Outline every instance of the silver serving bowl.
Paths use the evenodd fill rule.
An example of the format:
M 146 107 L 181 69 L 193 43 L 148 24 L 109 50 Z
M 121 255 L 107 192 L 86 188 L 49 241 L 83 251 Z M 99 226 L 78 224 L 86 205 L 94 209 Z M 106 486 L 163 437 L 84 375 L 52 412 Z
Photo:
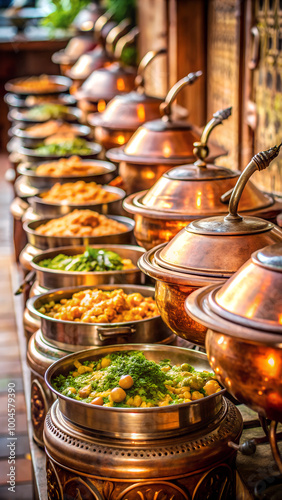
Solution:
M 8 104 L 9 108 L 30 108 L 36 105 L 42 104 L 41 100 L 38 104 L 36 101 L 32 103 L 29 102 L 29 97 L 33 97 L 37 98 L 39 96 L 28 96 L 23 98 L 13 93 L 7 93 L 4 97 L 4 101 Z M 60 104 L 68 106 L 72 106 L 76 105 L 76 100 L 73 95 L 65 94 L 54 95 L 51 101 L 47 100 L 48 103 L 53 103 Z
M 41 91 L 29 89 L 24 90 L 17 87 L 17 83 L 29 78 L 30 77 L 22 77 L 16 78 L 6 82 L 5 86 L 5 90 L 14 94 L 25 97 L 31 95 L 42 95 L 59 94 L 63 92 L 67 92 L 72 84 L 72 80 L 64 76 L 56 75 L 48 75 L 48 79 L 56 84 L 58 88 L 54 88 L 51 90 L 43 92 Z
M 47 136 L 44 135 L 40 137 L 36 136 L 31 136 L 33 135 L 25 130 L 31 126 L 26 124 L 20 127 L 16 126 L 12 127 L 8 132 L 10 137 L 16 137 L 19 141 L 20 145 L 27 148 L 32 148 L 37 146 L 43 143 Z M 91 130 L 88 126 L 77 124 L 72 124 L 72 131 L 75 133 L 76 137 L 87 138 L 91 135 Z M 55 120 L 58 122 L 62 122 L 64 120 Z M 57 133 L 60 134 L 60 132 Z
M 92 142 L 87 142 L 87 148 L 89 148 L 90 152 L 86 154 L 80 153 L 81 154 L 68 153 L 64 155 L 60 155 L 50 154 L 41 155 L 37 152 L 36 148 L 27 148 L 19 145 L 17 146 L 12 146 L 13 150 L 17 149 L 18 153 L 25 156 L 26 160 L 32 162 L 59 160 L 61 158 L 68 158 L 72 156 L 79 156 L 85 159 L 92 159 L 96 158 L 102 152 L 102 148 L 99 144 Z
M 117 198 L 107 202 L 103 203 L 85 202 L 84 204 L 64 203 L 60 202 L 56 203 L 46 201 L 39 196 L 35 196 L 28 198 L 28 202 L 32 208 L 38 219 L 43 217 L 48 218 L 54 218 L 66 215 L 76 209 L 89 209 L 105 215 L 109 214 L 118 215 L 122 212 L 122 200 L 125 198 L 126 194 L 122 189 L 107 185 L 102 187 L 106 191 L 117 195 Z
M 75 246 L 79 245 L 102 244 L 110 243 L 115 244 L 123 244 L 130 243 L 133 235 L 134 224 L 135 224 L 133 220 L 129 218 L 120 216 L 108 216 L 108 218 L 113 219 L 127 226 L 128 230 L 124 232 L 98 236 L 53 236 L 43 235 L 36 232 L 36 228 L 41 225 L 47 223 L 50 219 L 42 219 L 31 222 L 26 222 L 23 224 L 23 228 L 27 235 L 28 242 L 34 247 L 44 250 L 58 247 L 71 245 Z
M 34 119 L 27 116 L 29 109 L 25 109 L 21 110 L 22 109 L 13 108 L 8 114 L 8 120 L 14 124 L 15 126 L 22 127 L 26 125 L 32 126 L 30 125 L 41 124 L 53 118 L 47 117 L 49 118 L 44 117 L 40 119 L 39 117 Z M 73 107 L 68 107 L 67 113 L 63 114 L 59 119 L 72 123 L 78 123 L 81 118 L 81 112 L 79 108 Z
M 31 315 L 40 319 L 43 336 L 57 346 L 63 348 L 67 346 L 71 349 L 75 346 L 103 346 L 112 344 L 149 342 L 164 343 L 172 342 L 175 336 L 172 332 L 163 322 L 160 315 L 145 319 L 140 320 L 115 323 L 89 323 L 59 320 L 48 316 L 39 312 L 39 309 L 45 304 L 51 301 L 59 302 L 63 298 L 71 298 L 74 293 L 91 288 L 97 288 L 94 286 L 84 286 L 51 290 L 44 294 L 30 298 L 27 302 L 27 308 Z M 126 294 L 135 293 L 140 293 L 145 297 L 154 297 L 154 288 L 148 286 L 123 284 L 121 285 L 99 285 L 99 289 L 106 291 L 114 290 L 120 287 Z
M 34 163 L 22 163 L 17 167 L 18 174 L 22 175 L 25 179 L 17 182 L 20 184 L 19 188 L 20 192 L 17 194 L 21 197 L 20 191 L 21 193 L 29 192 L 29 186 L 34 187 L 42 190 L 51 188 L 54 184 L 59 183 L 75 182 L 79 180 L 89 181 L 93 181 L 99 184 L 107 184 L 112 180 L 116 171 L 116 166 L 109 162 L 98 160 L 89 160 L 81 159 L 82 164 L 97 166 L 97 173 L 77 176 L 73 175 L 55 177 L 47 175 L 37 175 L 36 172 L 37 167 L 45 163 L 49 163 L 51 162 L 41 161 Z M 30 196 L 38 193 L 31 193 Z M 55 159 L 59 161 L 59 158 Z
M 92 349 L 69 355 L 56 362 L 46 371 L 45 380 L 48 386 L 58 397 L 60 410 L 66 418 L 77 425 L 97 432 L 101 435 L 124 439 L 140 440 L 162 438 L 175 434 L 189 433 L 215 422 L 221 413 L 225 403 L 222 397 L 224 390 L 196 401 L 160 407 L 142 408 L 123 408 L 101 407 L 85 403 L 64 396 L 54 389 L 51 380 L 61 374 L 66 375 L 73 367 L 74 361 L 96 360 L 113 352 L 137 350 L 145 352 L 147 359 L 155 361 L 170 359 L 173 364 L 189 363 L 197 370 L 210 370 L 206 354 L 183 348 L 170 346 L 143 344 L 129 344 L 127 345 L 118 345 L 96 349 Z
M 40 293 L 44 293 L 49 289 L 53 289 L 61 287 L 74 287 L 83 285 L 88 286 L 96 286 L 104 284 L 117 284 L 126 283 L 131 284 L 144 283 L 145 279 L 145 275 L 141 272 L 137 266 L 138 258 L 146 251 L 141 247 L 129 245 L 115 245 L 109 244 L 107 245 L 91 245 L 92 248 L 101 248 L 118 253 L 124 259 L 131 259 L 135 267 L 131 269 L 112 271 L 99 271 L 85 272 L 63 271 L 45 268 L 38 265 L 41 260 L 48 259 L 52 259 L 60 254 L 71 256 L 81 254 L 86 250 L 86 246 L 80 246 L 62 247 L 41 253 L 32 259 L 31 264 L 32 269 L 36 271 L 37 285 L 41 289 Z

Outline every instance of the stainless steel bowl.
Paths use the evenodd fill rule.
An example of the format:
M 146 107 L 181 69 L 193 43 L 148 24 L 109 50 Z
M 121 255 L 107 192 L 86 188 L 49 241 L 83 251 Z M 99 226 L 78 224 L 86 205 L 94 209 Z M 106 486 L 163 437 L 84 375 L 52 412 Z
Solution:
M 46 138 L 46 135 L 38 136 L 34 136 L 30 133 L 25 130 L 31 126 L 26 124 L 20 127 L 14 126 L 8 131 L 9 137 L 16 137 L 19 141 L 21 146 L 28 148 L 32 148 L 37 146 L 43 142 Z M 88 126 L 77 124 L 72 125 L 72 131 L 75 133 L 76 137 L 89 138 L 91 134 L 91 130 Z M 59 122 L 64 120 L 55 120 Z M 57 133 L 60 134 L 60 132 Z
M 7 93 L 4 97 L 5 104 L 8 104 L 9 108 L 30 108 L 36 105 L 42 104 L 42 100 L 45 96 L 30 96 L 21 97 L 13 93 Z M 65 94 L 59 94 L 53 96 L 51 100 L 49 95 L 45 102 L 60 104 L 68 106 L 76 106 L 76 100 L 73 95 Z M 33 103 L 29 102 L 29 97 L 34 97 L 35 99 Z M 35 101 L 38 97 L 40 98 L 40 102 Z
M 86 360 L 95 360 L 113 352 L 137 350 L 144 352 L 149 360 L 159 361 L 163 359 L 170 359 L 173 364 L 189 363 L 198 370 L 210 370 L 206 354 L 179 347 L 144 344 L 129 344 L 112 346 L 99 349 L 92 349 L 69 355 L 54 363 L 47 371 L 45 375 L 45 380 L 48 386 L 58 397 L 60 409 L 64 416 L 74 423 L 103 435 L 116 438 L 137 440 L 163 438 L 177 433 L 178 435 L 188 432 L 192 432 L 203 427 L 207 427 L 218 418 L 222 410 L 223 402 L 222 397 L 224 390 L 193 402 L 160 407 L 144 408 L 122 408 L 100 407 L 72 399 L 62 395 L 52 387 L 52 379 L 61 374 L 67 374 L 72 368 L 75 360 L 82 362 Z
M 88 323 L 59 320 L 40 313 L 38 309 L 51 300 L 57 302 L 64 298 L 71 298 L 74 293 L 91 288 L 97 288 L 94 286 L 85 286 L 81 287 L 77 287 L 51 290 L 47 293 L 27 299 L 27 308 L 32 316 L 40 318 L 41 324 L 41 329 L 44 337 L 59 347 L 65 348 L 67 344 L 70 349 L 78 345 L 82 347 L 87 346 L 103 346 L 111 344 L 148 342 L 165 343 L 172 342 L 175 336 L 172 332 L 163 322 L 160 315 L 150 318 L 134 321 L 115 323 Z M 126 294 L 135 293 L 140 293 L 146 297 L 154 297 L 154 288 L 140 285 L 99 285 L 99 289 L 106 291 L 114 290 L 120 287 Z
M 41 225 L 47 223 L 50 219 L 41 219 L 36 221 L 23 223 L 23 228 L 27 235 L 28 242 L 33 246 L 42 250 L 43 250 L 64 246 L 75 245 L 73 246 L 81 245 L 115 243 L 119 244 L 122 243 L 130 243 L 132 238 L 135 221 L 126 217 L 114 216 L 108 216 L 108 218 L 115 220 L 126 225 L 128 229 L 127 231 L 114 234 L 110 234 L 101 236 L 49 236 L 36 233 L 36 228 Z
M 31 264 L 32 269 L 36 270 L 36 275 L 39 287 L 43 288 L 42 293 L 46 292 L 49 289 L 53 289 L 61 287 L 92 286 L 96 286 L 106 284 L 119 284 L 124 283 L 133 284 L 144 283 L 145 279 L 145 275 L 141 272 L 137 266 L 138 259 L 145 251 L 142 247 L 127 245 L 115 245 L 110 244 L 102 246 L 103 249 L 112 251 L 118 253 L 122 258 L 131 259 L 135 267 L 130 269 L 114 271 L 84 272 L 62 271 L 45 268 L 37 264 L 44 259 L 53 258 L 60 254 L 64 254 L 70 256 L 81 254 L 86 250 L 86 246 L 80 246 L 62 247 L 41 253 L 32 259 Z M 102 245 L 91 245 L 92 248 L 101 248 Z
M 48 118 L 44 117 L 40 119 L 39 117 L 34 119 L 29 117 L 28 116 L 29 109 L 28 108 L 21 110 L 22 109 L 13 108 L 8 114 L 8 120 L 18 127 L 22 127 L 26 125 L 32 126 L 30 125 L 40 124 L 50 120 L 52 118 L 48 117 Z M 68 107 L 67 112 L 62 115 L 59 119 L 72 123 L 78 123 L 81 119 L 82 114 L 80 109 L 75 107 Z
M 42 162 L 47 161 L 58 160 L 61 158 L 68 158 L 72 156 L 79 156 L 85 159 L 93 159 L 97 157 L 102 151 L 102 147 L 97 143 L 91 142 L 87 142 L 87 147 L 89 148 L 90 152 L 86 154 L 81 154 L 83 153 L 78 154 L 70 153 L 63 155 L 48 154 L 44 155 L 38 153 L 36 149 L 28 148 L 19 145 L 13 146 L 13 151 L 11 148 L 11 152 L 17 150 L 19 154 L 23 155 L 27 161 L 32 162 Z
M 84 204 L 64 203 L 60 202 L 56 203 L 46 201 L 38 195 L 27 199 L 31 206 L 34 212 L 39 217 L 50 218 L 61 217 L 71 212 L 76 209 L 89 209 L 105 215 L 109 214 L 118 215 L 122 212 L 122 200 L 125 198 L 126 194 L 122 189 L 106 185 L 102 188 L 106 191 L 117 195 L 117 198 L 104 203 L 85 202 Z
M 116 166 L 109 162 L 98 160 L 88 160 L 82 159 L 80 163 L 87 165 L 92 165 L 97 167 L 97 173 L 77 176 L 73 175 L 54 177 L 47 175 L 36 175 L 36 167 L 45 163 L 50 163 L 50 161 L 41 161 L 34 163 L 30 163 L 26 162 L 19 165 L 17 170 L 19 174 L 23 176 L 23 178 L 19 184 L 19 188 L 20 192 L 27 192 L 29 196 L 34 195 L 30 191 L 30 187 L 34 187 L 42 190 L 51 188 L 56 183 L 76 182 L 76 180 L 93 181 L 99 184 L 108 184 L 112 179 L 116 171 Z
M 18 83 L 30 77 L 21 77 L 10 80 L 5 84 L 5 89 L 7 92 L 11 92 L 17 95 L 17 96 L 21 96 L 25 97 L 31 95 L 42 95 L 59 94 L 63 92 L 67 92 L 72 84 L 72 80 L 64 76 L 56 75 L 48 75 L 48 79 L 57 85 L 57 88 L 54 88 L 51 90 L 43 92 L 30 89 L 20 89 L 17 86 Z

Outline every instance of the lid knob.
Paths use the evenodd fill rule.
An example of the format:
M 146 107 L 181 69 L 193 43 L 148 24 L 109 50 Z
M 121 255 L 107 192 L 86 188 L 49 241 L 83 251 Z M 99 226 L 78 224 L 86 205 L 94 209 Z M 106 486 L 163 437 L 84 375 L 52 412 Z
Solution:
M 282 272 L 282 246 L 281 242 L 276 244 L 265 247 L 257 252 L 255 256 L 254 260 L 259 262 L 264 267 L 272 269 L 278 271 Z

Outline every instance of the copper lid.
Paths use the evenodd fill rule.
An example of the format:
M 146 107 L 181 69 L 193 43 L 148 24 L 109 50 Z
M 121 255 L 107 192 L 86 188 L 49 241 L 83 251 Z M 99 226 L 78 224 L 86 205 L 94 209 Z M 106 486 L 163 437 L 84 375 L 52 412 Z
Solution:
M 111 55 L 108 55 L 105 51 L 102 46 L 97 46 L 94 50 L 81 55 L 77 61 L 72 67 L 71 69 L 67 71 L 67 75 L 74 80 L 85 80 L 96 70 L 106 65 L 111 63 L 113 59 Z
M 78 100 L 83 99 L 87 99 L 96 102 L 100 100 L 110 101 L 114 97 L 119 94 L 129 93 L 133 89 L 135 84 L 136 70 L 133 68 L 125 67 L 119 62 L 115 62 L 105 67 L 94 71 L 85 81 L 75 95 Z M 124 47 L 135 40 L 139 32 L 138 28 L 133 28 L 129 33 L 118 40 L 115 49 L 115 58 L 120 60 Z M 124 21 L 127 28 L 128 26 L 127 22 Z M 117 33 L 121 33 L 118 29 Z
M 182 121 L 174 121 L 172 118 L 172 103 L 181 89 L 185 86 L 194 83 L 202 73 L 200 71 L 195 73 L 191 73 L 174 85 L 167 95 L 160 107 L 163 118 L 147 122 L 140 126 L 133 135 L 125 146 L 111 149 L 107 152 L 107 156 L 117 162 L 124 161 L 144 164 L 148 163 L 153 164 L 158 163 L 175 165 L 194 160 L 193 147 L 194 142 L 199 140 L 199 132 L 189 123 Z
M 216 112 L 211 120 L 206 126 L 202 134 L 200 142 L 194 143 L 194 154 L 199 159 L 193 164 L 180 166 L 167 171 L 149 190 L 131 195 L 124 200 L 124 206 L 130 213 L 141 214 L 147 217 L 162 219 L 169 219 L 188 220 L 218 214 L 226 213 L 228 209 L 226 203 L 229 199 L 230 192 L 234 187 L 240 172 L 217 166 L 213 164 L 206 164 L 200 155 L 207 156 L 209 152 L 207 142 L 211 130 L 231 115 L 231 108 L 228 109 Z M 249 181 L 240 200 L 239 211 L 251 211 L 265 208 L 273 205 L 274 201 L 272 197 L 263 193 Z
M 100 126 L 115 130 L 117 129 L 134 131 L 138 128 L 140 124 L 161 117 L 160 106 L 162 99 L 156 97 L 150 96 L 145 93 L 145 82 L 143 73 L 150 63 L 159 55 L 166 53 L 165 49 L 148 52 L 142 59 L 138 67 L 137 74 L 135 82 L 137 89 L 125 95 L 114 97 L 108 104 L 104 112 L 100 113 L 96 113 L 88 116 L 89 123 L 93 126 Z
M 90 99 L 94 101 L 98 101 L 102 99 L 109 102 L 115 95 L 128 92 L 133 89 L 136 74 L 134 68 L 125 68 L 116 62 L 106 67 L 94 71 L 85 81 L 75 95 L 75 97 L 79 100 L 83 98 Z
M 282 332 L 282 242 L 266 247 L 254 253 L 250 259 L 239 269 L 237 273 L 220 288 L 212 292 L 209 297 L 209 305 L 212 311 L 227 320 L 241 324 L 246 327 L 273 332 Z
M 96 43 L 94 41 L 93 36 L 89 37 L 83 36 L 77 36 L 70 40 L 65 48 L 58 51 L 53 54 L 51 59 L 54 63 L 59 64 L 65 64 L 72 63 L 76 62 L 81 55 L 91 50 L 95 47 Z
M 179 272 L 183 274 L 193 274 L 206 276 L 227 278 L 236 272 L 241 265 L 245 262 L 254 251 L 267 245 L 282 241 L 282 232 L 280 228 L 262 219 L 254 217 L 241 217 L 237 212 L 238 203 L 244 187 L 250 176 L 254 171 L 266 168 L 279 153 L 281 145 L 255 155 L 238 180 L 230 198 L 228 216 L 218 216 L 191 222 L 187 227 L 182 230 L 167 244 L 155 252 L 154 259 L 157 265 L 170 271 Z

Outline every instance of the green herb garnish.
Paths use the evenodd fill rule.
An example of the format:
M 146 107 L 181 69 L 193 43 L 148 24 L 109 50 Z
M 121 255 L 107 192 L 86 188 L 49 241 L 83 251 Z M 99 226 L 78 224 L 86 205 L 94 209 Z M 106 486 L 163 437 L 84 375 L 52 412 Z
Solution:
M 38 265 L 46 268 L 64 271 L 80 272 L 103 271 L 108 271 L 123 270 L 123 265 L 122 258 L 117 253 L 102 249 L 95 249 L 87 246 L 85 253 L 73 256 L 68 256 L 63 254 L 59 254 L 52 259 L 46 259 L 39 262 Z

